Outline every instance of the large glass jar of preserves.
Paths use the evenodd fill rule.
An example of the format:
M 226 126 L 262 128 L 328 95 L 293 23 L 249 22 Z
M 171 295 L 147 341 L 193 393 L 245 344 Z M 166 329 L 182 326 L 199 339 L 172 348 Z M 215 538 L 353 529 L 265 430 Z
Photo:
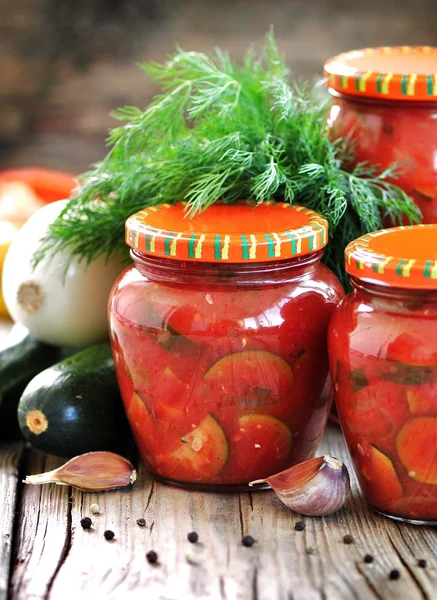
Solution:
M 126 223 L 126 239 L 134 262 L 119 278 L 112 291 L 110 302 L 110 328 L 117 375 L 128 418 L 140 452 L 147 467 L 163 480 L 190 487 L 246 488 L 249 481 L 265 477 L 313 456 L 324 429 L 329 409 L 329 401 L 323 391 L 328 374 L 327 329 L 332 312 L 342 296 L 342 288 L 333 273 L 320 262 L 327 239 L 327 224 L 324 218 L 310 210 L 283 203 L 266 202 L 256 207 L 250 203 L 241 202 L 233 205 L 214 205 L 192 218 L 187 218 L 184 203 L 151 207 L 132 216 Z
M 335 312 L 330 325 L 328 339 L 331 371 L 335 386 L 337 407 L 343 431 L 363 493 L 371 505 L 381 514 L 407 521 L 437 524 L 437 224 L 391 228 L 366 235 L 351 243 L 346 249 L 346 268 L 351 276 L 353 291 L 342 300 Z
M 424 223 L 437 223 L 437 48 L 425 47 L 402 47 L 369 48 L 347 52 L 327 61 L 324 72 L 329 90 L 333 98 L 328 121 L 336 135 L 348 135 L 354 142 L 357 161 L 365 161 L 385 167 L 397 162 L 401 175 L 395 182 L 414 200 L 421 210 Z

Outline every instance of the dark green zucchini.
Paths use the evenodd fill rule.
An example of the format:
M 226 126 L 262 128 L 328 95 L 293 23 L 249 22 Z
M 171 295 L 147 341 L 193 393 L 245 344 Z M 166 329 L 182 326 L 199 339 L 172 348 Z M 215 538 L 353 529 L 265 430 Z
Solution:
M 20 433 L 17 420 L 17 408 L 20 397 L 28 383 L 40 372 L 62 359 L 61 349 L 38 341 L 29 336 L 28 330 L 21 326 L 14 326 L 0 349 L 0 440 L 11 439 L 19 437 Z
M 112 354 L 109 343 L 102 343 L 87 348 L 41 372 L 28 384 L 21 397 L 18 407 L 18 420 L 22 434 L 35 447 L 46 452 L 64 457 L 70 457 L 91 451 L 102 450 L 122 451 L 130 438 L 130 434 L 117 382 Z

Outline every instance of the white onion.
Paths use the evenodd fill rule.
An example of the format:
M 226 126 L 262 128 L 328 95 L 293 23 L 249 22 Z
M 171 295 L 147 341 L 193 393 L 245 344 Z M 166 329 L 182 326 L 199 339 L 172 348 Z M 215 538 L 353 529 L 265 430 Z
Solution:
M 108 333 L 107 305 L 109 293 L 113 283 L 123 267 L 120 257 L 114 256 L 107 261 L 104 256 L 87 265 L 85 260 L 69 259 L 66 253 L 60 252 L 41 262 L 34 270 L 31 265 L 33 257 L 40 245 L 41 238 L 46 234 L 48 227 L 58 216 L 67 204 L 66 199 L 45 205 L 31 216 L 15 236 L 6 255 L 3 269 L 2 288 L 6 305 L 13 320 L 25 326 L 33 337 L 50 344 L 73 347 L 86 346 L 106 338 Z M 65 275 L 66 263 L 68 267 Z

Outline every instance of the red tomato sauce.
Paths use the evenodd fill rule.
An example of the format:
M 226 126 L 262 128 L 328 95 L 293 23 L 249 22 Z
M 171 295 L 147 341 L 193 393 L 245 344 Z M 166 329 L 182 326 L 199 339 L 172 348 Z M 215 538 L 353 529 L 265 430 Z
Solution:
M 395 101 L 385 102 L 369 99 L 353 98 L 336 94 L 330 112 L 329 122 L 335 134 L 349 137 L 354 143 L 355 161 L 366 162 L 385 168 L 396 163 L 399 168 L 399 176 L 393 181 L 404 190 L 421 209 L 424 223 L 437 223 L 437 103 Z
M 363 493 L 373 507 L 387 515 L 415 521 L 437 522 L 437 291 L 405 291 L 387 288 L 375 295 L 361 282 L 359 288 L 342 300 L 331 322 L 328 336 L 331 368 L 335 386 L 337 407 L 343 431 Z
M 274 264 L 260 265 L 262 272 L 245 272 L 244 265 L 215 265 L 206 279 L 202 274 L 202 267 L 173 261 L 164 274 L 149 269 L 150 257 L 127 269 L 116 282 L 110 301 L 110 328 L 118 380 L 129 420 L 141 455 L 147 467 L 164 480 L 182 485 L 221 486 L 245 486 L 252 480 L 264 478 L 314 455 L 325 426 L 330 406 L 329 396 L 323 393 L 328 374 L 326 338 L 329 320 L 342 294 L 341 287 L 334 275 L 319 262 L 320 254 L 300 260 L 298 269 L 291 259 L 287 270 Z

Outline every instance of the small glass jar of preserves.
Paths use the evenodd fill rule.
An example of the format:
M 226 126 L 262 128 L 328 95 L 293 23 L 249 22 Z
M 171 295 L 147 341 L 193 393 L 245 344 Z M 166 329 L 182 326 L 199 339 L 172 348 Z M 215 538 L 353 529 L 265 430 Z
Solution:
M 336 135 L 346 135 L 354 141 L 356 160 L 369 162 L 384 168 L 395 163 L 400 167 L 399 176 L 395 181 L 415 202 L 422 211 L 424 223 L 437 223 L 437 47 L 394 47 L 370 48 L 346 52 L 326 61 L 324 72 L 329 90 L 333 98 L 328 121 Z
M 346 247 L 346 265 L 354 290 L 339 303 L 330 324 L 328 338 L 331 372 L 335 386 L 337 407 L 343 431 L 364 496 L 376 511 L 393 518 L 414 523 L 437 524 L 437 224 L 429 224 L 388 229 L 365 235 Z
M 140 452 L 147 467 L 162 480 L 185 487 L 247 489 L 248 482 L 265 477 L 313 456 L 325 427 L 330 401 L 322 394 L 329 371 L 326 336 L 329 320 L 343 293 L 335 275 L 320 262 L 327 239 L 327 221 L 313 211 L 284 203 L 266 202 L 258 206 L 243 201 L 232 205 L 215 204 L 192 218 L 186 218 L 186 204 L 150 206 L 127 219 L 126 238 L 134 262 L 116 281 L 110 299 L 110 330 L 117 375 L 127 415 Z

